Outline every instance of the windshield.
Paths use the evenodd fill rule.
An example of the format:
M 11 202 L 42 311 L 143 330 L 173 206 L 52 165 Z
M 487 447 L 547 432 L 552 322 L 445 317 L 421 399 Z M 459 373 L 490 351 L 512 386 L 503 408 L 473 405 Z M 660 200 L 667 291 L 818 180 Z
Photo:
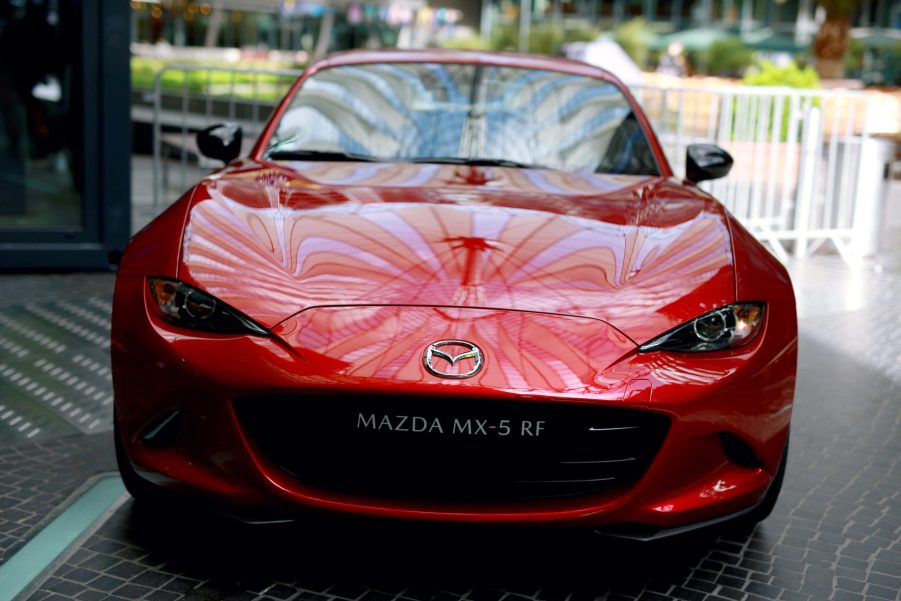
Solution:
M 473 164 L 548 168 L 573 172 L 596 172 L 641 175 L 659 175 L 659 170 L 647 139 L 627 99 L 614 84 L 595 78 L 552 71 L 485 65 L 437 63 L 381 63 L 327 68 L 310 76 L 290 102 L 264 152 L 266 159 L 363 160 Z

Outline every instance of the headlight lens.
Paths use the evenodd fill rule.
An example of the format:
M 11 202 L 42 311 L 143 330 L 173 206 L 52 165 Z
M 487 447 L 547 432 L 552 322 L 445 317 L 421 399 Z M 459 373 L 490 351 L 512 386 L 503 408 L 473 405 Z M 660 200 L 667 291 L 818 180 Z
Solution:
M 171 324 L 190 329 L 226 334 L 242 334 L 269 335 L 267 330 L 239 312 L 212 296 L 196 288 L 177 280 L 165 278 L 148 278 L 149 289 L 152 297 L 156 302 L 154 308 L 160 317 Z
M 765 303 L 750 302 L 725 306 L 700 316 L 640 346 L 639 351 L 644 352 L 660 350 L 683 352 L 696 352 L 713 351 L 738 347 L 748 343 L 757 335 L 763 322 Z

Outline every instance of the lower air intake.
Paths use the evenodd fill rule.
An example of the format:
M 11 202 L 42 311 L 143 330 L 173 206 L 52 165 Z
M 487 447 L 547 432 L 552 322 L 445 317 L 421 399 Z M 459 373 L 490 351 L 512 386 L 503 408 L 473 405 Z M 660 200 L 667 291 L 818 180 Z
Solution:
M 590 495 L 633 483 L 641 477 L 659 449 L 670 425 L 667 417 L 655 413 L 577 403 L 369 395 L 350 397 L 326 394 L 242 398 L 235 401 L 236 414 L 250 441 L 267 460 L 307 485 L 323 490 L 375 499 L 467 503 L 511 502 Z

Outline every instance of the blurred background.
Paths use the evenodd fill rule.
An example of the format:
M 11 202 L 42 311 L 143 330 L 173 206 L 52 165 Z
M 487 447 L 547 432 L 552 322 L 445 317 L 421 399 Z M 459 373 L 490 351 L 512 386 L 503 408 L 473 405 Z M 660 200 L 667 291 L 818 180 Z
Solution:
M 890 0 L 678 0 L 670 2 L 655 0 L 533 0 L 524 3 L 511 0 L 389 0 L 369 3 L 340 0 L 319 3 L 294 0 L 161 0 L 155 1 L 131 0 L 135 84 L 148 86 L 156 67 L 153 58 L 163 63 L 178 59 L 229 64 L 250 61 L 273 66 L 300 67 L 324 52 L 357 48 L 418 48 L 434 46 L 557 54 L 568 54 L 568 45 L 606 38 L 618 44 L 640 70 L 679 75 L 708 75 L 740 79 L 749 68 L 768 60 L 778 65 L 814 66 L 822 79 L 852 79 L 866 85 L 896 85 L 901 74 L 901 5 Z

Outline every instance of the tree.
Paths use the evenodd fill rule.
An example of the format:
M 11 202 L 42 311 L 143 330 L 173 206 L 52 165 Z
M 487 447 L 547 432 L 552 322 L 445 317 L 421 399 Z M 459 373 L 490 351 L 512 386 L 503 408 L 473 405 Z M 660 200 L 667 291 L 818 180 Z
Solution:
M 843 77 L 843 61 L 850 44 L 850 38 L 851 18 L 856 10 L 861 6 L 864 0 L 816 0 L 825 12 L 825 18 L 813 43 L 813 50 L 816 61 L 816 70 L 822 79 L 837 79 Z

